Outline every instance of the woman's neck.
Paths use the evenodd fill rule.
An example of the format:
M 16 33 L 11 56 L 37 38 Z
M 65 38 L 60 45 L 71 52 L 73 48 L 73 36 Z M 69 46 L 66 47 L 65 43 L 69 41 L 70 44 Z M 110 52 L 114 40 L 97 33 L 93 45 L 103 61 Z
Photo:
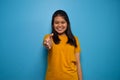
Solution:
M 66 36 L 66 34 L 64 33 L 60 34 L 57 35 L 61 36 Z

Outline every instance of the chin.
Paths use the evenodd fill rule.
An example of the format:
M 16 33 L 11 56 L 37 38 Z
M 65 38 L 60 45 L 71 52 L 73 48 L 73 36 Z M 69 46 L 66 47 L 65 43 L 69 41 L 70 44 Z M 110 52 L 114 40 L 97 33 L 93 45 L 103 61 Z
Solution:
M 58 31 L 56 30 L 57 33 L 60 34 L 60 35 L 65 33 L 64 29 L 63 31 Z
M 65 32 L 61 31 L 63 32 L 57 31 L 58 34 L 61 34 Z

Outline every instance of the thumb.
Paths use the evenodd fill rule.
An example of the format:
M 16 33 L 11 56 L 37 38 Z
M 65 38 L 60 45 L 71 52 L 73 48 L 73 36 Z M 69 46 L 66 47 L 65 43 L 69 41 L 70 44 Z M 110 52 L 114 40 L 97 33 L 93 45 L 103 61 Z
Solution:
M 49 37 L 50 37 L 50 40 L 54 34 L 52 32 Z

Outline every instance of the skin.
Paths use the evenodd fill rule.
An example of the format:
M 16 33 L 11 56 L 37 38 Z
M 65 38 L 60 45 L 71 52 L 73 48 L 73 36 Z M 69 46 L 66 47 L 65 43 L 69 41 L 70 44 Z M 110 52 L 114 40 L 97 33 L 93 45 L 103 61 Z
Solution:
M 67 28 L 67 23 L 65 19 L 61 16 L 56 16 L 54 19 L 54 24 L 53 25 L 56 32 L 60 35 L 65 35 L 65 32 Z M 76 61 L 77 70 L 78 74 L 78 80 L 82 80 L 82 74 L 80 62 L 80 53 L 75 53 Z M 44 39 L 44 43 L 43 43 L 45 47 L 49 50 L 51 49 L 52 45 L 52 36 L 55 34 L 51 33 L 53 34 L 50 34 L 48 38 L 45 40 Z
M 82 80 L 82 73 L 80 61 L 80 53 L 75 53 L 76 61 L 77 68 L 78 76 L 78 80 Z
M 55 30 L 58 34 L 65 35 L 65 32 L 67 28 L 67 24 L 66 20 L 62 17 L 60 16 L 58 16 L 54 18 L 54 24 L 53 25 Z

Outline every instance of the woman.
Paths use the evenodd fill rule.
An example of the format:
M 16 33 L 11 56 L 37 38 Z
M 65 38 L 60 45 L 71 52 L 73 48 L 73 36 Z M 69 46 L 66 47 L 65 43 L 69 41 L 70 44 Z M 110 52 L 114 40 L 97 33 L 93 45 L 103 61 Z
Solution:
M 73 35 L 70 27 L 70 22 L 68 16 L 66 12 L 62 10 L 58 10 L 53 14 L 52 19 L 52 24 L 51 22 L 52 29 L 52 33 L 50 34 L 45 35 L 43 42 L 44 46 L 48 49 L 48 65 L 46 75 L 46 80 L 82 80 L 82 74 L 80 62 L 80 47 L 78 38 Z

